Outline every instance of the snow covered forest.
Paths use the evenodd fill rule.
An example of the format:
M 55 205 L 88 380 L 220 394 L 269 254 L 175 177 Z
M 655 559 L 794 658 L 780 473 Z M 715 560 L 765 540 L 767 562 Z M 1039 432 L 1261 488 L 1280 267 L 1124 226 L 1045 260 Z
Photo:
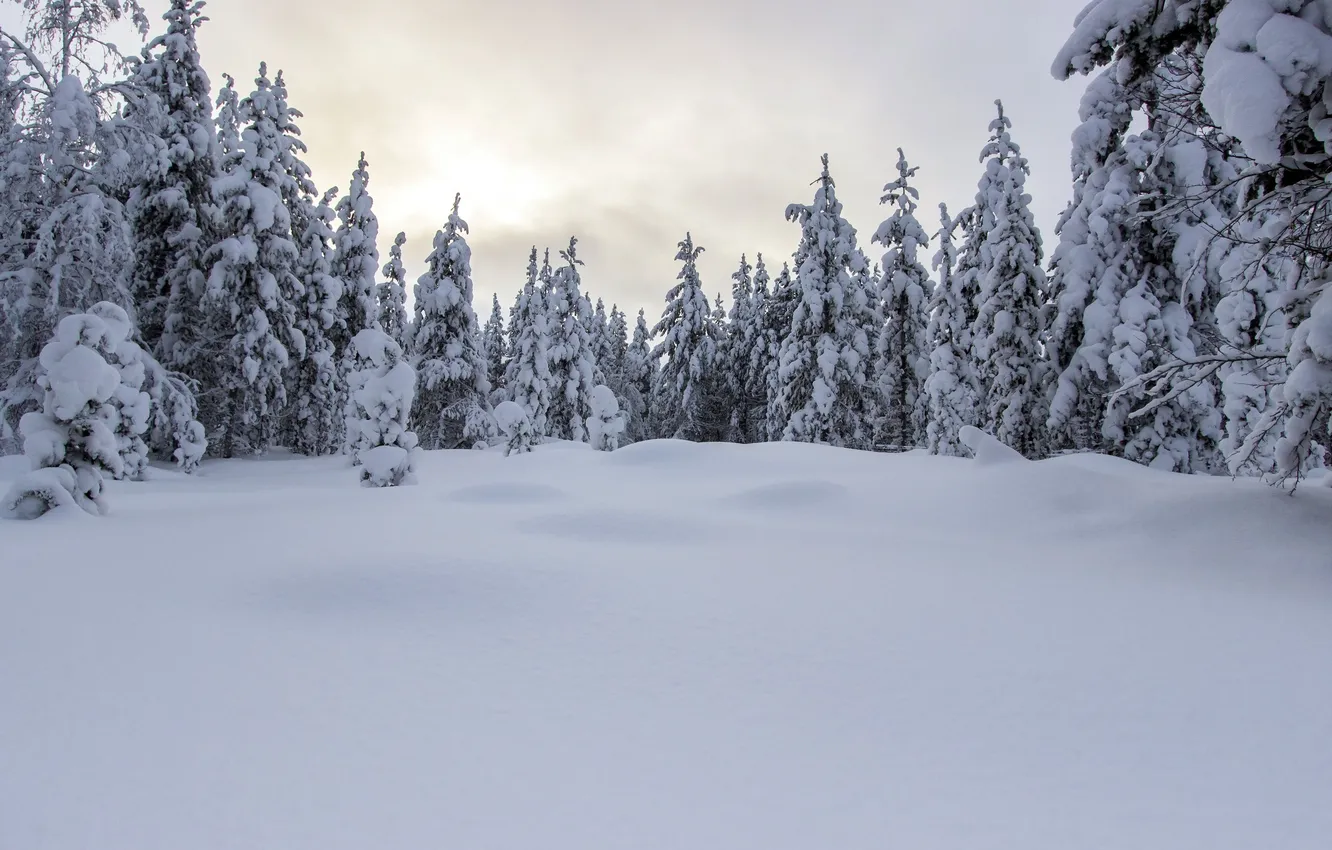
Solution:
M 1095 450 L 1175 472 L 1261 476 L 1291 485 L 1324 464 L 1332 396 L 1332 295 L 1327 295 L 1332 134 L 1324 98 L 1332 68 L 1332 14 L 1321 2 L 1101 0 L 1083 10 L 1052 68 L 1056 77 L 1088 77 L 1071 156 L 1072 195 L 1047 256 L 1024 186 L 1029 167 L 1000 101 L 979 154 L 976 196 L 962 209 L 923 210 L 906 154 L 885 162 L 884 219 L 865 242 L 845 218 L 826 155 L 811 195 L 785 210 L 798 232 L 790 258 L 739 257 L 727 302 L 710 298 L 695 263 L 703 247 L 685 233 L 676 257 L 681 269 L 658 321 L 631 316 L 584 291 L 576 234 L 556 254 L 534 247 L 511 308 L 495 300 L 484 323 L 474 308 L 467 225 L 456 197 L 416 283 L 403 265 L 401 233 L 383 261 L 365 157 L 342 185 L 322 191 L 311 172 L 282 73 L 260 66 L 251 87 L 226 74 L 215 91 L 196 45 L 203 3 L 174 0 L 156 30 L 136 1 L 27 2 L 27 29 L 0 38 L 0 217 L 0 447 L 28 453 L 41 470 L 31 490 L 77 479 L 70 497 L 95 509 L 100 477 L 139 478 L 151 456 L 192 471 L 203 458 L 261 454 L 278 445 L 308 456 L 375 453 L 398 471 L 365 479 L 403 481 L 415 451 L 563 439 L 613 446 L 662 437 L 721 442 L 805 441 L 859 449 L 965 454 L 960 429 L 973 424 L 1030 458 Z M 120 53 L 101 38 L 109 25 L 125 19 L 150 39 L 139 55 Z M 393 407 L 394 434 L 359 431 Z M 390 384 L 359 379 L 362 368 L 399 369 Z M 368 361 L 355 342 L 365 330 L 381 334 Z M 614 440 L 597 439 L 596 418 L 616 423 Z M 500 417 L 494 411 L 509 401 L 525 415 Z

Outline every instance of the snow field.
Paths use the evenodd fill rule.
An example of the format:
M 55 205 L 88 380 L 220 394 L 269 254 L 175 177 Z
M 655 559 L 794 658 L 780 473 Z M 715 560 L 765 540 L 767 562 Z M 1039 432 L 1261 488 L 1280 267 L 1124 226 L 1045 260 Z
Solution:
M 1030 463 L 985 450 L 986 463 L 916 454 L 878 455 L 801 444 L 715 445 L 652 440 L 607 454 L 564 443 L 505 458 L 502 449 L 422 453 L 417 487 L 362 489 L 342 458 L 206 462 L 198 478 L 156 468 L 148 483 L 108 482 L 108 517 L 72 513 L 0 526 L 0 847 L 21 850 L 339 850 L 343 848 L 849 848 L 926 847 L 936 850 L 1095 847 L 1323 850 L 1332 831 L 1332 616 L 1332 491 L 1309 487 L 1292 499 L 1257 483 L 1172 475 L 1093 455 Z M 5 459 L 4 483 L 23 471 Z

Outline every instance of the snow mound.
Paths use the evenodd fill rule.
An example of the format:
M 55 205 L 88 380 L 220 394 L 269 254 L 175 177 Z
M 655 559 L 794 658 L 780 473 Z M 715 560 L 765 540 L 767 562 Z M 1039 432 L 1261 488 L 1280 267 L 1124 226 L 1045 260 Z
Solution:
M 701 451 L 709 448 L 708 444 L 698 444 L 676 439 L 659 439 L 636 443 L 611 453 L 610 462 L 626 466 L 667 466 L 679 463 L 693 463 L 700 460 Z
M 962 442 L 971 450 L 975 461 L 978 465 L 987 466 L 1023 462 L 1027 461 L 1020 453 L 975 426 L 965 426 L 959 431 Z

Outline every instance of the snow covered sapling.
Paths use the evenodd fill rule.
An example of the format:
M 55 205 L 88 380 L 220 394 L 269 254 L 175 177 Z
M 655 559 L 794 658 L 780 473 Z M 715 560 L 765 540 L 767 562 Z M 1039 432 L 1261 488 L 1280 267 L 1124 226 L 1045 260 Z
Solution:
M 413 483 L 418 442 L 416 434 L 406 428 L 415 392 L 416 372 L 404 358 L 400 346 L 385 332 L 370 327 L 359 332 L 352 341 L 356 356 L 356 371 L 352 373 L 350 389 L 354 412 L 348 419 L 347 426 L 351 448 L 360 468 L 360 479 L 365 486 L 382 487 Z
M 117 345 L 124 341 L 124 328 L 92 314 L 75 314 L 62 320 L 40 356 L 41 372 L 36 381 L 43 392 L 42 409 L 25 414 L 20 423 L 25 452 L 37 472 L 17 481 L 0 506 L 6 516 L 32 519 L 54 508 L 74 503 L 95 515 L 104 515 L 108 508 L 103 496 L 103 473 L 119 478 L 125 472 L 117 431 L 125 428 L 125 419 L 114 400 L 122 390 L 122 374 L 113 364 Z M 147 428 L 145 414 L 138 433 Z
M 526 409 L 519 403 L 512 401 L 505 401 L 496 406 L 494 414 L 498 426 L 506 436 L 505 456 L 531 452 L 538 439 L 534 431 L 531 420 Z
M 599 451 L 613 451 L 619 447 L 620 437 L 626 426 L 624 413 L 619 410 L 618 400 L 612 390 L 607 385 L 598 385 L 592 389 L 591 396 L 592 415 L 588 425 L 592 447 Z

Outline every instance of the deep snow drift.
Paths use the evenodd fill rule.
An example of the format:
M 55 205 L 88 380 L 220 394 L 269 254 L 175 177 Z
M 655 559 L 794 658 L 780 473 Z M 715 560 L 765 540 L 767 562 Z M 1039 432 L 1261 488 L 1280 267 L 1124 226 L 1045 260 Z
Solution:
M 603 454 L 564 443 L 505 458 L 502 451 L 424 453 L 417 487 L 365 490 L 341 459 L 208 462 L 197 479 L 159 470 L 147 484 L 109 483 L 110 514 L 0 523 L 0 849 L 9 850 L 309 850 L 443 848 L 462 850 L 915 850 L 1326 850 L 1332 824 L 1332 490 L 1310 487 L 1293 498 L 1259 484 L 1170 475 L 1095 456 L 1036 462 L 873 455 L 806 445 L 696 445 L 658 440 Z M 14 459 L 2 459 L 0 479 L 18 474 Z

